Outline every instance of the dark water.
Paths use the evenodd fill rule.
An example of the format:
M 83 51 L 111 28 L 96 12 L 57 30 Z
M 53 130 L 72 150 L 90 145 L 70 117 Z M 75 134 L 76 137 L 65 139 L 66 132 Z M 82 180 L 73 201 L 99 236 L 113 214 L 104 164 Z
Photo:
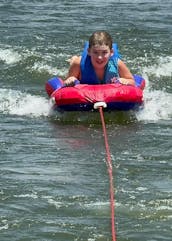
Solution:
M 121 54 L 132 72 L 144 76 L 148 82 L 144 94 L 146 107 L 133 118 L 117 113 L 109 118 L 114 121 L 107 122 L 107 129 L 110 148 L 112 156 L 115 192 L 115 213 L 117 241 L 162 241 L 171 240 L 172 232 L 172 107 L 172 2 L 167 0 L 161 1 L 121 0 L 117 1 L 59 1 L 51 0 L 37 1 L 1 0 L 0 7 L 0 160 L 0 241 L 48 241 L 52 240 L 67 241 L 106 241 L 111 240 L 111 234 L 109 200 L 109 184 L 101 125 L 95 123 L 100 118 L 89 115 L 79 117 L 80 121 L 76 123 L 73 116 L 69 116 L 64 120 L 59 120 L 58 115 L 51 115 L 51 108 L 44 90 L 45 81 L 54 75 L 60 75 L 64 77 L 67 72 L 68 66 L 67 60 L 73 55 L 80 54 L 84 43 L 93 31 L 103 28 L 112 34 L 114 40 L 118 43 Z

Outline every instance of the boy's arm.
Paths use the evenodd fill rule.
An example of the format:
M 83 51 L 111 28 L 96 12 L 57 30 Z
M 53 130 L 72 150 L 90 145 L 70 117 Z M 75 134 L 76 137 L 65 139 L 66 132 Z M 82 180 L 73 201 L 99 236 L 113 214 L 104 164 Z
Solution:
M 67 77 L 64 82 L 66 85 L 70 86 L 74 85 L 74 81 L 77 80 L 81 79 L 80 78 L 80 65 L 81 57 L 79 56 L 73 56 L 70 60 L 70 67 L 68 72 Z
M 126 65 L 122 60 L 118 60 L 119 76 L 120 76 L 119 81 L 123 84 L 135 85 L 135 82 L 133 76 L 130 71 Z

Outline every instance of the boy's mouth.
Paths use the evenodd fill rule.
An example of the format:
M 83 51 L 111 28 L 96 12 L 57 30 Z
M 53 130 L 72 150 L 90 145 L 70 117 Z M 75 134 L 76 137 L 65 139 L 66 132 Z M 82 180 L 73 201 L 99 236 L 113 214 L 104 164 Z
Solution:
M 101 64 L 105 62 L 101 60 L 97 60 L 96 62 L 97 64 Z

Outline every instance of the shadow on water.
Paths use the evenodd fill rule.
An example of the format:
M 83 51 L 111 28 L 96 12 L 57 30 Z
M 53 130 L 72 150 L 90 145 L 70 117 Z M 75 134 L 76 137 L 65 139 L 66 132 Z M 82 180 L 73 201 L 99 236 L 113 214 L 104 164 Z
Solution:
M 58 112 L 54 112 L 51 116 L 51 121 L 59 124 L 68 125 L 75 125 L 79 124 L 88 125 L 101 125 L 101 121 L 100 114 L 98 111 L 94 112 L 64 112 L 62 113 Z M 106 124 L 117 124 L 124 125 L 128 124 L 135 123 L 138 121 L 136 117 L 136 115 L 134 111 L 117 111 L 113 112 L 104 112 L 104 119 Z

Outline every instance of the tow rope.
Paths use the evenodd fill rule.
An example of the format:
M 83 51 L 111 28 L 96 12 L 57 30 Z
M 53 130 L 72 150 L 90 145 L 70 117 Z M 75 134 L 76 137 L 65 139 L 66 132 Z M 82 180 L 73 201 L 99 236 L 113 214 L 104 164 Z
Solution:
M 107 106 L 105 102 L 96 102 L 94 105 L 94 109 L 98 109 L 100 114 L 102 126 L 104 139 L 106 152 L 106 161 L 108 169 L 109 178 L 110 190 L 110 200 L 111 218 L 111 225 L 112 241 L 116 241 L 115 220 L 115 213 L 114 208 L 115 210 L 114 194 L 113 177 L 112 165 L 112 161 L 111 157 L 110 150 L 108 142 L 106 127 L 104 118 L 103 109 L 104 108 L 108 107 Z

